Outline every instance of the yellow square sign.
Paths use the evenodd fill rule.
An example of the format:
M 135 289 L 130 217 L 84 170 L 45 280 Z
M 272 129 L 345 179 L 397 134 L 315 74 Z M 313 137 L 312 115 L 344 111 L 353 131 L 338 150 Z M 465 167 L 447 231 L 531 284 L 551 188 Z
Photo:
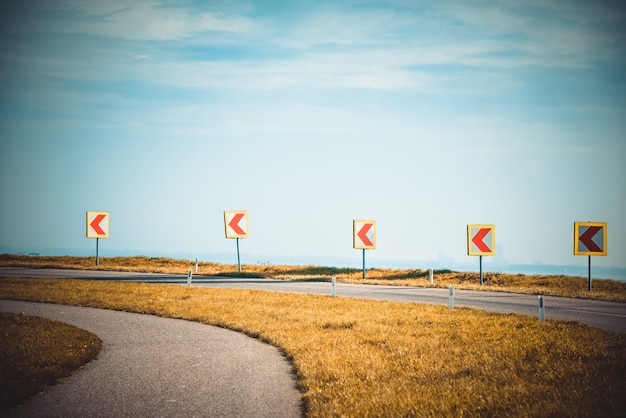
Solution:
M 248 238 L 248 212 L 244 210 L 239 211 L 224 211 L 224 215 L 225 231 L 226 238 Z
M 376 222 L 371 220 L 353 220 L 353 248 L 358 249 L 376 249 Z
M 477 224 L 467 226 L 468 248 L 468 255 L 473 256 L 491 256 L 495 255 L 495 225 Z
M 109 238 L 109 212 L 86 212 L 86 234 L 87 238 Z
M 607 256 L 607 223 L 603 222 L 574 222 L 574 255 L 601 256 Z

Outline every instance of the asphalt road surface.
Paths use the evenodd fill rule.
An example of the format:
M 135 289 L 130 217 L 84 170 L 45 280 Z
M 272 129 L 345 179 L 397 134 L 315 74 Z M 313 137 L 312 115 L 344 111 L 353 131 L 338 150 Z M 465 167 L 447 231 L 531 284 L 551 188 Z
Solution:
M 300 417 L 304 414 L 291 365 L 279 350 L 241 333 L 193 322 L 108 310 L 60 305 L 0 300 L 0 311 L 22 313 L 59 320 L 94 333 L 103 340 L 103 349 L 97 358 L 70 378 L 40 394 L 5 416 L 14 417 L 190 417 L 194 416 L 223 417 Z
M 626 333 L 626 303 L 544 296 L 545 318 L 576 321 L 600 328 L 622 333 Z M 347 297 L 417 303 L 440 304 L 449 305 L 449 289 L 444 289 L 425 287 L 409 287 L 349 284 L 337 283 L 334 294 L 339 297 Z M 538 296 L 496 292 L 458 290 L 454 290 L 454 307 L 461 306 L 506 313 L 514 313 L 539 317 Z M 48 277 L 105 280 L 118 280 L 157 283 L 173 283 L 186 284 L 187 275 L 177 275 L 54 269 L 0 268 L 0 277 Z M 293 281 L 203 276 L 192 276 L 192 286 L 200 286 L 251 289 L 298 293 L 331 294 L 331 284 L 327 282 L 311 281 Z

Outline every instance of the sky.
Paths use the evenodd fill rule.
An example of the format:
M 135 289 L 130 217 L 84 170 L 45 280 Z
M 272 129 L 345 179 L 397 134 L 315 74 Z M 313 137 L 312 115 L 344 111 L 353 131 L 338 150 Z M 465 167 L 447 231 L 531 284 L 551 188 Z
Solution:
M 235 254 L 235 240 L 224 238 L 224 210 L 248 210 L 250 237 L 240 240 L 243 261 L 256 262 L 256 257 L 344 257 L 360 263 L 361 252 L 352 247 L 353 219 L 376 220 L 377 246 L 367 259 L 474 262 L 467 254 L 467 224 L 494 224 L 498 259 L 509 263 L 583 265 L 588 258 L 573 255 L 575 221 L 607 222 L 607 257 L 594 257 L 593 265 L 626 268 L 626 9 L 620 1 L 533 0 L 525 1 L 205 1 L 111 0 L 95 2 L 76 0 L 25 1 L 7 0 L 0 7 L 0 248 L 95 249 L 94 240 L 86 237 L 85 211 L 110 212 L 109 238 L 98 240 L 102 255 L 126 250 L 138 254 Z

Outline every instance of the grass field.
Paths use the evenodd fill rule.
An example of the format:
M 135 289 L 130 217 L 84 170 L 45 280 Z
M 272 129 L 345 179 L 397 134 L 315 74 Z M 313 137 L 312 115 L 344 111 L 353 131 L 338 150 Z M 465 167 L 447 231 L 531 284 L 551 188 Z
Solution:
M 330 280 L 334 275 L 338 282 L 408 286 L 430 286 L 446 288 L 453 284 L 457 289 L 482 290 L 570 297 L 626 302 L 626 282 L 607 280 L 593 280 L 593 291 L 587 291 L 587 278 L 566 276 L 506 274 L 491 272 L 484 274 L 484 284 L 480 286 L 478 273 L 456 272 L 448 270 L 434 270 L 434 285 L 429 284 L 429 271 L 422 269 L 405 270 L 389 269 L 367 269 L 367 279 L 362 279 L 361 269 L 310 266 L 243 265 L 243 274 L 247 276 L 289 280 L 310 279 Z M 195 262 L 168 258 L 126 257 L 100 258 L 100 266 L 95 267 L 95 257 L 38 257 L 10 255 L 0 255 L 0 266 L 7 266 L 39 268 L 58 268 L 171 273 L 176 274 L 186 274 L 188 270 L 195 268 Z M 222 275 L 226 276 L 239 275 L 236 265 L 228 265 L 200 262 L 196 274 L 205 275 Z
M 596 329 L 573 322 L 551 321 L 540 323 L 536 318 L 459 308 L 452 311 L 440 306 L 335 298 L 323 296 L 226 289 L 192 288 L 185 286 L 54 279 L 0 279 L 0 298 L 41 301 L 115 309 L 192 320 L 237 330 L 279 347 L 293 364 L 309 417 L 416 416 L 622 416 L 626 408 L 626 341 L 624 335 Z
M 95 358 L 101 349 L 102 343 L 98 337 L 78 328 L 56 321 L 19 314 L 0 312 L 0 414 L 49 386 L 56 384 L 58 380 L 69 376 L 81 366 Z

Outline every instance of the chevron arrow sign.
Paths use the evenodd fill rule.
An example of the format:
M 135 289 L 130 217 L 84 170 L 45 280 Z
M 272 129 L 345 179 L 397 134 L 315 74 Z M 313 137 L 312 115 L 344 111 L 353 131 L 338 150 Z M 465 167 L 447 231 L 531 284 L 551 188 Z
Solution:
M 87 222 L 86 223 L 86 232 L 87 238 L 109 238 L 109 212 L 87 212 L 86 215 Z
M 491 256 L 495 255 L 495 225 L 474 224 L 474 225 L 467 225 L 468 247 L 468 255 L 473 256 Z
M 607 224 L 603 222 L 574 222 L 574 255 L 601 256 L 607 256 Z
M 353 248 L 358 249 L 376 249 L 376 222 L 369 220 L 353 220 Z
M 248 212 L 244 210 L 242 211 L 225 211 L 224 216 L 225 230 L 226 238 L 248 238 Z

